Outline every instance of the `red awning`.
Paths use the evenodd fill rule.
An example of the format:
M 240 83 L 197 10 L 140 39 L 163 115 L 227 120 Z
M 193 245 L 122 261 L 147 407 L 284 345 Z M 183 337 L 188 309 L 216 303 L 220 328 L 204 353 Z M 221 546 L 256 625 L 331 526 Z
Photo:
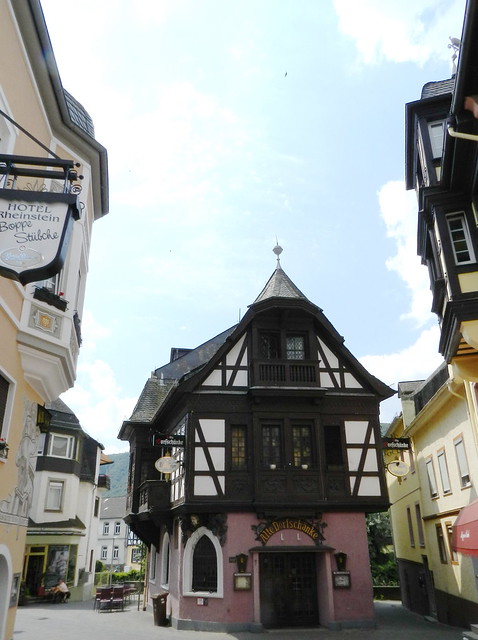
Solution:
M 452 546 L 457 551 L 467 555 L 478 556 L 478 498 L 468 505 L 462 508 L 453 526 Z

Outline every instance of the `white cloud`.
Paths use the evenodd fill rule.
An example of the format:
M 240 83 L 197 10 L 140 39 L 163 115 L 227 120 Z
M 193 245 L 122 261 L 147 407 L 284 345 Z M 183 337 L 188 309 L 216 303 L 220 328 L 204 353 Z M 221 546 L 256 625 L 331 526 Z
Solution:
M 376 63 L 384 59 L 393 62 L 413 62 L 422 64 L 434 57 L 444 60 L 452 60 L 448 45 L 450 36 L 461 37 L 465 0 L 449 0 L 440 2 L 436 0 L 416 0 L 412 3 L 397 0 L 334 0 L 334 5 L 339 21 L 339 29 L 354 40 L 361 60 L 367 64 Z
M 62 395 L 62 399 L 74 412 L 78 418 L 82 427 L 87 433 L 105 446 L 106 452 L 111 453 L 129 450 L 129 443 L 118 441 L 117 436 L 123 421 L 129 418 L 138 398 L 129 398 L 124 396 L 122 389 L 117 382 L 113 370 L 106 362 L 98 360 L 84 364 L 80 364 L 78 368 L 78 380 L 74 387 Z
M 438 325 L 422 332 L 414 344 L 398 352 L 380 355 L 367 355 L 360 358 L 360 362 L 368 371 L 396 390 L 398 382 L 424 380 L 439 366 L 443 363 L 443 358 L 438 352 L 438 346 L 440 335 Z M 393 416 L 400 413 L 400 404 L 397 395 L 381 404 L 381 420 L 386 422 L 391 420 Z
M 412 319 L 419 327 L 429 323 L 433 317 L 430 311 L 432 301 L 428 273 L 417 254 L 417 204 L 415 192 L 411 191 L 407 192 L 402 181 L 391 181 L 383 186 L 378 194 L 381 215 L 386 227 L 387 236 L 393 239 L 396 244 L 396 254 L 387 260 L 386 265 L 388 269 L 397 273 L 407 285 L 411 298 L 410 309 L 402 315 L 402 319 Z

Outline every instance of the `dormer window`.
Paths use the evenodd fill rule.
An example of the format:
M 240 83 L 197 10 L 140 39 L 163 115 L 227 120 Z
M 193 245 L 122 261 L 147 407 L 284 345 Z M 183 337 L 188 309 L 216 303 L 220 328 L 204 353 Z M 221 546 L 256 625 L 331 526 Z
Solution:
M 431 120 L 424 119 L 420 119 L 418 132 L 417 147 L 419 158 L 419 165 L 416 169 L 417 175 L 423 182 L 423 186 L 427 187 L 440 181 L 442 164 L 444 139 L 445 123 L 443 118 Z
M 428 123 L 428 129 L 431 148 L 432 153 L 432 157 L 434 160 L 442 158 L 443 151 L 444 129 L 444 120 L 436 120 Z
M 284 359 L 283 352 L 286 360 L 306 360 L 306 340 L 304 334 L 292 334 L 282 335 L 278 332 L 260 333 L 260 357 L 263 359 Z

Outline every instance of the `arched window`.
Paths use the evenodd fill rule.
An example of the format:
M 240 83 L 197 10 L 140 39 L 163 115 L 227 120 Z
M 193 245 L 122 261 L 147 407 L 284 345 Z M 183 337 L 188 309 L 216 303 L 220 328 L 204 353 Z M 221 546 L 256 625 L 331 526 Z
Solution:
M 192 591 L 208 591 L 217 592 L 217 571 L 216 552 L 213 544 L 209 538 L 204 535 L 199 540 L 194 550 L 193 557 Z
M 169 589 L 169 579 L 170 557 L 170 540 L 168 532 L 165 532 L 163 538 L 161 549 L 161 586 L 166 589 Z
M 200 594 L 210 597 L 223 598 L 223 553 L 218 539 L 208 528 L 200 527 L 190 537 L 185 547 L 184 554 L 183 575 L 184 595 L 196 596 Z

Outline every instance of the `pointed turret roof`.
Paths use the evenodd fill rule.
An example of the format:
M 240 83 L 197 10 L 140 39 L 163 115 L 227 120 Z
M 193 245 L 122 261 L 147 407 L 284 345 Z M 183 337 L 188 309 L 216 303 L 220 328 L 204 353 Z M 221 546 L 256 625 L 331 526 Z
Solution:
M 303 300 L 307 300 L 306 296 L 300 291 L 278 264 L 278 265 L 262 291 L 254 302 L 254 304 L 270 298 L 278 297 L 281 298 L 298 298 Z
M 277 264 L 276 268 L 263 289 L 253 304 L 256 304 L 270 298 L 293 298 L 305 300 L 309 299 L 303 294 L 282 269 L 280 263 L 280 255 L 282 252 L 282 248 L 277 244 L 273 250 L 277 257 Z

